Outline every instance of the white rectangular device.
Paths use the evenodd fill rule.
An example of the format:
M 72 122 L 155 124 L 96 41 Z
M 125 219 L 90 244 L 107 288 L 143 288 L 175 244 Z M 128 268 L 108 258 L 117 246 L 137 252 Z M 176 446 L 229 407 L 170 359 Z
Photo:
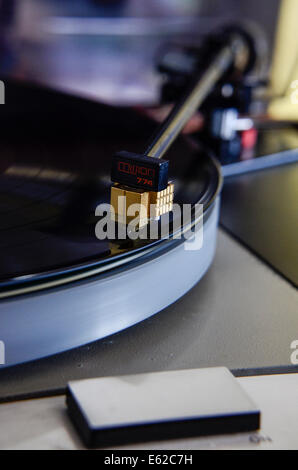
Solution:
M 227 368 L 215 368 L 197 369 L 150 373 L 123 376 L 96 378 L 70 382 L 68 386 L 67 403 L 69 414 L 84 442 L 88 446 L 111 446 L 143 441 L 195 436 L 252 431 L 259 429 L 260 423 L 260 412 Z

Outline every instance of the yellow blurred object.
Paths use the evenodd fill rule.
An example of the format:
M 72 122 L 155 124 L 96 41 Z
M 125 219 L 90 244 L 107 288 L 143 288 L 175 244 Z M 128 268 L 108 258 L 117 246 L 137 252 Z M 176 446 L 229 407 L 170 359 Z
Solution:
M 281 0 L 279 20 L 276 37 L 275 51 L 273 60 L 271 80 L 271 91 L 273 96 L 278 96 L 272 100 L 268 110 L 270 116 L 275 119 L 298 121 L 298 30 L 297 26 L 298 18 L 298 0 Z

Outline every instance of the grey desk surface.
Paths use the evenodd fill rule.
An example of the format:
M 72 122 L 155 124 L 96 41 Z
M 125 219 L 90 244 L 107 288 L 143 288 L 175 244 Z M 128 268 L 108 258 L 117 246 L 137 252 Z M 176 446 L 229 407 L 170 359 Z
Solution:
M 193 449 L 204 450 L 274 450 L 287 449 L 298 450 L 298 417 L 297 398 L 298 374 L 283 374 L 278 375 L 251 377 L 242 377 L 237 379 L 240 385 L 261 410 L 261 430 L 257 433 L 245 433 L 205 437 L 186 438 L 157 442 L 152 442 L 122 446 L 117 448 L 122 450 L 124 455 L 130 455 L 130 450 L 173 450 L 174 455 L 179 450 L 189 451 Z M 55 397 L 10 403 L 0 404 L 0 449 L 19 450 L 53 449 L 58 450 L 66 450 L 85 449 L 67 415 L 64 396 Z M 98 455 L 99 462 L 102 455 Z
M 298 293 L 294 287 L 233 239 L 220 229 L 218 237 L 218 247 L 213 265 L 201 282 L 175 304 L 146 321 L 120 333 L 106 339 L 78 349 L 40 361 L 0 371 L 0 399 L 11 398 L 17 395 L 26 395 L 63 389 L 69 380 L 90 377 L 164 370 L 218 366 L 222 365 L 232 369 L 249 369 L 286 366 L 292 371 L 298 371 L 298 366 L 291 365 L 291 343 L 298 338 Z M 174 275 L 179 276 L 179 269 Z

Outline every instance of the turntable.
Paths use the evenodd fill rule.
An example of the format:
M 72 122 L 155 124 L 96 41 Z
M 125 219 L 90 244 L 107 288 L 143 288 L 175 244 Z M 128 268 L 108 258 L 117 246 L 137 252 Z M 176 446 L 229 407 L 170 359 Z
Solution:
M 221 171 L 208 146 L 200 146 L 196 141 L 181 137 L 172 145 L 183 128 L 221 78 L 248 73 L 254 65 L 255 49 L 249 35 L 238 28 L 228 28 L 222 32 L 220 42 L 214 34 L 208 38 L 197 53 L 200 58 L 191 77 L 185 77 L 177 103 L 157 131 L 153 121 L 130 109 L 98 105 L 39 89 L 9 83 L 6 92 L 7 108 L 1 124 L 5 136 L 2 140 L 1 187 L 2 198 L 0 291 L 1 305 L 1 339 L 6 345 L 6 366 L 29 361 L 73 348 L 105 337 L 152 316 L 177 300 L 199 281 L 211 264 L 215 252 L 221 184 Z M 167 236 L 160 230 L 157 237 L 141 236 L 148 223 L 138 225 L 140 237 L 110 237 L 98 240 L 97 231 L 100 204 L 107 204 L 122 187 L 127 199 L 139 200 L 140 195 L 160 198 L 153 222 L 157 230 L 171 211 Z M 173 205 L 190 206 L 190 216 L 177 221 Z M 111 174 L 111 158 L 115 151 L 130 150 L 125 154 L 121 153 Z M 163 171 L 158 180 L 148 180 L 148 167 L 152 174 Z M 203 236 L 202 247 L 191 247 L 192 240 L 198 238 Z M 14 109 L 15 102 L 23 104 L 24 114 Z M 134 171 L 119 171 L 120 163 Z M 30 103 L 34 94 L 34 103 L 41 103 L 34 109 Z M 202 57 L 207 65 L 202 71 Z M 143 145 L 150 138 L 147 148 Z M 202 210 L 195 210 L 199 204 Z
M 158 378 L 179 371 L 173 388 L 197 403 L 198 394 L 188 387 L 187 369 L 203 369 L 203 374 L 223 366 L 232 372 L 234 385 L 241 384 L 263 415 L 260 432 L 207 439 L 197 438 L 163 446 L 185 448 L 297 448 L 296 390 L 298 365 L 297 268 L 297 185 L 298 169 L 297 86 L 296 2 L 281 1 L 223 2 L 153 2 L 82 0 L 61 2 L 57 0 L 0 0 L 0 104 L 0 187 L 0 411 L 1 417 L 0 448 L 78 448 L 82 446 L 65 419 L 65 396 L 69 382 L 82 383 L 94 407 L 98 399 L 84 384 L 127 376 L 138 382 L 142 374 Z M 158 412 L 158 421 L 164 417 L 164 402 L 170 394 L 161 386 L 163 399 L 155 400 L 146 382 L 141 392 L 130 396 L 129 420 L 143 412 L 148 396 Z M 221 379 L 218 385 L 204 382 L 208 407 L 212 401 L 208 392 L 226 408 L 229 402 Z M 127 411 L 117 386 L 113 388 L 117 404 Z M 276 22 L 277 26 L 275 51 L 270 49 Z M 179 428 L 171 424 L 174 435 Z M 222 432 L 232 429 L 225 425 Z
M 201 49 L 198 62 L 191 60 L 193 67 L 191 75 L 183 69 L 174 70 L 169 62 L 160 63 L 160 67 L 167 76 L 163 91 L 165 101 L 170 96 L 176 98 L 177 103 L 160 127 L 141 110 L 98 103 L 6 79 L 6 105 L 1 117 L 1 233 L 0 288 L 1 340 L 5 345 L 5 362 L 3 369 L 66 351 L 107 337 L 149 318 L 175 302 L 200 281 L 211 265 L 215 253 L 222 181 L 220 166 L 214 155 L 224 160 L 228 152 L 222 142 L 234 139 L 222 139 L 218 132 L 230 132 L 232 123 L 241 122 L 223 111 L 222 102 L 247 107 L 247 98 L 243 99 L 241 80 L 255 65 L 256 51 L 250 35 L 239 28 L 232 28 L 220 33 L 220 39 L 213 35 L 206 40 L 203 69 Z M 180 222 L 178 229 L 182 236 L 176 238 L 174 215 L 170 215 L 169 235 L 152 238 L 97 239 L 95 229 L 99 219 L 97 207 L 110 202 L 111 186 L 111 157 L 121 150 L 155 159 L 166 158 L 170 163 L 168 180 L 174 183 L 174 204 L 191 206 L 190 218 Z M 210 130 L 191 138 L 180 134 L 183 127 L 202 104 Z M 203 245 L 198 249 L 188 248 L 203 223 Z M 232 79 L 237 83 L 237 93 L 231 97 L 224 85 Z M 213 115 L 208 112 L 219 98 L 222 113 Z M 153 222 L 159 227 L 166 213 Z M 197 204 L 202 204 L 203 212 L 198 214 L 195 210 Z M 218 89 L 226 91 L 218 98 Z M 235 133 L 236 149 L 239 140 Z

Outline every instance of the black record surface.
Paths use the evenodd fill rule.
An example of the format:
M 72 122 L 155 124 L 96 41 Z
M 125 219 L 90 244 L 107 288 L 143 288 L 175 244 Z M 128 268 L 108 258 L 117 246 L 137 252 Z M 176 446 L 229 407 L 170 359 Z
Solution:
M 0 288 L 5 289 L 17 284 L 31 282 L 39 276 L 46 276 L 70 270 L 83 265 L 105 262 L 118 256 L 124 256 L 151 243 L 147 240 L 121 245 L 98 240 L 95 236 L 96 219 L 94 214 L 96 206 L 102 202 L 109 202 L 110 188 L 110 165 L 112 153 L 122 150 L 142 153 L 156 124 L 132 109 L 112 107 L 68 96 L 32 86 L 6 82 L 6 105 L 1 107 L 0 116 L 1 133 L 0 148 L 1 155 L 0 164 Z M 208 159 L 181 137 L 169 152 L 171 176 L 175 183 L 175 200 L 181 203 L 210 202 L 215 191 L 207 191 L 213 184 L 218 185 L 218 181 L 214 176 L 217 172 Z

